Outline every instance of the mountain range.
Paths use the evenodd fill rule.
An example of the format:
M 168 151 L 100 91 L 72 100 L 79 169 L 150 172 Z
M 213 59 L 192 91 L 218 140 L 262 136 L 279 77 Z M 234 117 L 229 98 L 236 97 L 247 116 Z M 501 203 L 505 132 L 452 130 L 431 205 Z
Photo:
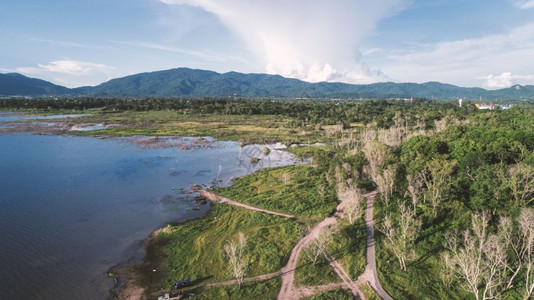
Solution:
M 357 84 L 335 83 L 328 82 L 310 83 L 295 79 L 286 78 L 278 75 L 256 74 L 246 74 L 234 72 L 223 73 L 185 68 L 178 68 L 168 70 L 137 74 L 110 80 L 94 87 L 83 87 L 70 89 L 40 79 L 32 78 L 16 73 L 0 74 L 0 96 L 23 96 L 40 97 L 44 96 L 65 97 L 89 97 L 144 98 L 149 97 L 178 98 L 191 97 L 195 98 L 212 97 L 273 98 L 406 98 L 414 97 L 419 98 L 453 99 L 460 98 L 477 100 L 481 98 L 485 100 L 534 100 L 534 85 L 523 86 L 515 85 L 513 87 L 496 90 L 487 90 L 480 88 L 467 88 L 436 82 L 418 83 L 400 83 L 386 82 L 361 85 Z

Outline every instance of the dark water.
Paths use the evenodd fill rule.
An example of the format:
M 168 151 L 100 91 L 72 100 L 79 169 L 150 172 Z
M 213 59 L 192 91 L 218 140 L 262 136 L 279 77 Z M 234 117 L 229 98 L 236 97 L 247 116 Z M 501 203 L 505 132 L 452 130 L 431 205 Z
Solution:
M 101 140 L 97 138 L 11 134 L 0 136 L 0 299 L 106 299 L 113 282 L 105 277 L 107 269 L 119 263 L 136 262 L 144 255 L 141 243 L 152 231 L 168 223 L 200 216 L 207 210 L 207 206 L 201 207 L 200 211 L 188 211 L 197 204 L 181 191 L 173 191 L 172 187 L 186 187 L 190 184 L 211 184 L 220 168 L 221 184 L 228 184 L 231 178 L 255 171 L 262 164 L 250 165 L 248 156 L 261 156 L 261 146 L 247 146 L 241 150 L 243 161 L 238 160 L 240 148 L 233 142 L 216 142 L 211 149 L 181 150 L 173 148 L 147 150 L 121 139 Z M 292 155 L 284 152 L 274 151 L 261 161 L 264 167 L 283 165 L 293 163 Z

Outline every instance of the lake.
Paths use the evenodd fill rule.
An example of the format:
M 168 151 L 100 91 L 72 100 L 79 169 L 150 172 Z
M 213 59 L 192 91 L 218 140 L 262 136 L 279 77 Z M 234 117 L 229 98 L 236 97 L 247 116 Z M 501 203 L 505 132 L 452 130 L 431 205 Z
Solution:
M 219 178 L 219 185 L 229 185 L 232 179 L 257 170 L 261 167 L 274 167 L 295 163 L 294 156 L 286 152 L 273 150 L 267 158 L 262 155 L 263 146 L 251 145 L 240 148 L 235 142 L 220 142 L 209 139 L 196 140 L 189 138 L 161 139 L 156 143 L 146 143 L 146 138 L 116 138 L 102 139 L 87 137 L 27 135 L 23 134 L 0 134 L 0 290 L 0 299 L 106 299 L 113 282 L 105 276 L 108 269 L 118 264 L 133 264 L 141 261 L 144 254 L 142 243 L 152 231 L 169 223 L 201 216 L 209 209 L 208 205 L 200 206 L 193 200 L 195 194 L 188 194 L 190 184 L 209 185 Z M 258 164 L 251 164 L 249 156 L 264 157 Z M 172 188 L 184 188 L 183 192 Z

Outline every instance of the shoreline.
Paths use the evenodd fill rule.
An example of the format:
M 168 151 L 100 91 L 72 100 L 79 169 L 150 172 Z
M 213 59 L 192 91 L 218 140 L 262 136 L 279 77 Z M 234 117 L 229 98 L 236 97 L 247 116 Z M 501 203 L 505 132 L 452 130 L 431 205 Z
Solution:
M 114 266 L 107 271 L 113 274 L 114 285 L 109 291 L 109 300 L 136 300 L 138 299 L 145 300 L 149 297 L 145 294 L 146 290 L 141 282 L 145 274 L 150 274 L 150 270 L 143 270 L 143 268 L 150 264 L 153 260 L 149 257 L 154 254 L 161 245 L 156 244 L 159 234 L 166 231 L 171 226 L 175 226 L 191 222 L 210 217 L 213 205 L 217 202 L 212 196 L 223 199 L 227 199 L 198 186 L 193 185 L 190 190 L 207 199 L 209 204 L 209 208 L 205 214 L 199 217 L 177 222 L 172 222 L 164 226 L 154 230 L 146 239 L 142 244 L 145 251 L 145 255 L 141 263 L 128 266 Z M 253 174 L 268 167 L 262 167 L 254 172 L 246 174 L 242 176 L 233 178 L 232 182 L 239 178 Z M 295 216 L 276 213 L 276 215 L 286 217 L 295 220 Z M 164 245 L 166 241 L 159 241 Z M 269 214 L 272 212 L 266 212 Z
M 161 232 L 165 232 L 169 226 L 175 226 L 207 217 L 210 213 L 211 207 L 210 203 L 210 209 L 202 216 L 178 222 L 172 222 L 151 232 L 147 238 L 143 241 L 142 246 L 145 250 L 145 255 L 143 258 L 142 262 L 131 265 L 123 265 L 119 264 L 109 268 L 107 272 L 109 278 L 114 281 L 114 285 L 108 292 L 108 300 L 145 300 L 149 298 L 145 294 L 146 289 L 142 287 L 141 280 L 143 276 L 143 272 L 142 268 L 149 262 L 146 258 L 150 256 L 152 250 L 149 248 L 155 244 L 157 238 Z
M 208 217 L 212 210 L 210 203 L 210 208 L 201 216 L 178 222 L 171 222 L 151 232 L 142 243 L 141 247 L 145 252 L 144 256 L 141 262 L 137 261 L 132 265 L 128 265 L 128 257 L 123 257 L 125 262 L 120 262 L 116 265 L 111 267 L 102 275 L 106 276 L 107 280 L 113 280 L 113 286 L 108 289 L 108 299 L 148 299 L 143 282 L 145 276 L 152 273 L 142 268 L 150 261 L 150 256 L 154 249 L 160 248 L 157 242 L 158 235 L 162 232 L 170 225 L 184 224 L 184 223 Z M 53 119 L 29 122 L 25 120 L 10 122 L 6 122 L 5 125 L 14 127 L 6 127 L 0 130 L 0 134 L 31 134 L 44 135 L 67 136 L 77 137 L 81 135 L 69 130 L 74 124 L 85 123 L 85 117 L 70 119 Z M 195 150 L 199 148 L 210 148 L 214 147 L 213 143 L 218 142 L 226 142 L 223 140 L 207 140 L 201 137 L 197 138 L 190 137 L 192 140 L 185 143 L 182 141 L 176 142 L 168 140 L 179 136 L 162 136 L 158 137 L 140 135 L 142 136 L 127 137 L 129 142 L 143 148 L 171 148 L 175 147 L 184 150 Z M 90 134 L 82 135 L 94 138 L 121 138 L 115 136 L 105 135 L 100 135 L 96 132 L 90 132 Z M 232 180 L 254 173 L 266 168 L 261 163 L 259 169 L 253 172 L 232 178 Z M 293 158 L 289 165 L 297 164 L 299 159 Z M 260 150 L 265 146 L 275 149 L 273 145 L 258 145 Z M 18 115 L 20 112 L 14 112 L 13 115 Z

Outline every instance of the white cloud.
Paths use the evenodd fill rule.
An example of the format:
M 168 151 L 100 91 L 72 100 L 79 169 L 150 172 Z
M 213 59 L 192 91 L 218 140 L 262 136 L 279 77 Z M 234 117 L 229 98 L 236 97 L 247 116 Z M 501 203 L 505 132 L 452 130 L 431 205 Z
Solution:
M 109 47 L 104 47 L 95 45 L 87 44 L 83 44 L 74 42 L 58 40 L 49 39 L 37 38 L 29 38 L 28 41 L 31 42 L 44 43 L 66 47 L 77 48 L 93 49 L 100 50 L 105 49 L 109 49 Z
M 421 46 L 421 50 L 408 52 L 402 51 L 392 51 L 383 63 L 382 69 L 390 76 L 396 80 L 421 82 L 434 80 L 447 82 L 463 86 L 469 85 L 478 86 L 485 83 L 487 87 L 496 87 L 507 82 L 505 73 L 516 74 L 521 74 L 534 69 L 533 51 L 534 47 L 534 22 L 512 29 L 505 33 L 491 35 L 479 38 L 443 42 Z M 526 84 L 534 84 L 532 78 L 527 76 L 513 78 L 517 83 Z M 502 74 L 498 76 L 491 75 L 488 80 L 487 74 Z
M 363 39 L 374 31 L 376 23 L 380 20 L 398 12 L 405 7 L 411 0 L 384 0 L 380 1 L 362 0 L 342 1 L 320 0 L 205 0 L 159 0 L 164 3 L 197 6 L 216 15 L 229 29 L 243 39 L 250 49 L 264 66 L 267 72 L 312 81 L 341 81 L 357 83 L 364 83 L 384 80 L 385 76 L 379 70 L 373 70 L 360 61 L 361 55 L 358 50 Z
M 491 89 L 496 88 L 507 88 L 519 83 L 526 82 L 534 82 L 534 75 L 514 75 L 510 72 L 504 72 L 499 75 L 495 75 L 491 74 L 481 78 L 485 80 L 484 86 Z
M 75 87 L 83 85 L 94 85 L 110 79 L 115 68 L 102 64 L 65 59 L 50 62 L 47 64 L 40 64 L 36 67 L 20 67 L 15 69 L 14 71 L 30 76 L 38 76 L 46 80 L 69 87 Z
M 521 0 L 517 1 L 518 0 L 514 1 L 514 5 L 519 8 L 523 9 L 527 9 L 532 8 L 534 7 L 534 0 Z

